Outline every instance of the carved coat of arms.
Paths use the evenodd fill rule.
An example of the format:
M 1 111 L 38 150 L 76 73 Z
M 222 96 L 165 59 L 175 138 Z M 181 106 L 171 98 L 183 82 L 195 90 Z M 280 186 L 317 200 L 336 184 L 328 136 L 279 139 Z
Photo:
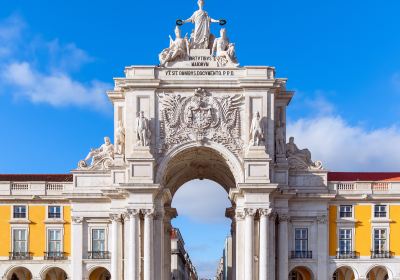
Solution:
M 239 155 L 243 147 L 243 143 L 240 137 L 240 106 L 242 103 L 243 96 L 239 94 L 219 97 L 214 97 L 210 93 L 203 89 L 196 89 L 194 95 L 189 97 L 183 97 L 177 94 L 171 94 L 163 93 L 159 95 L 162 107 L 161 110 L 162 117 L 161 128 L 161 150 L 167 150 L 176 145 L 191 141 L 202 141 L 206 140 L 220 143 L 229 149 L 235 154 Z

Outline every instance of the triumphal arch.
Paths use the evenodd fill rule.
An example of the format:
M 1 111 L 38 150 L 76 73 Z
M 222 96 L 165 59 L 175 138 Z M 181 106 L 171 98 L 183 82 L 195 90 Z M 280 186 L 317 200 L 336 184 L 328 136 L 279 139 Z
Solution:
M 149 280 L 170 279 L 170 237 L 171 219 L 177 216 L 177 211 L 171 207 L 172 198 L 181 185 L 193 179 L 210 179 L 224 186 L 233 206 L 225 210 L 227 217 L 231 218 L 234 253 L 231 279 L 246 280 L 287 279 L 289 273 L 288 214 L 288 197 L 294 194 L 291 188 L 306 185 L 310 193 L 326 185 L 326 174 L 320 162 L 312 160 L 308 149 L 299 149 L 292 138 L 286 144 L 286 109 L 294 94 L 286 89 L 286 79 L 276 77 L 275 67 L 265 66 L 240 66 L 235 44 L 229 40 L 226 20 L 214 20 L 203 9 L 204 2 L 200 0 L 198 9 L 188 20 L 178 20 L 171 28 L 175 35 L 160 53 L 158 66 L 130 66 L 125 68 L 125 77 L 115 79 L 115 88 L 107 93 L 114 108 L 114 136 L 104 138 L 104 144 L 90 152 L 74 172 L 74 189 L 68 194 L 72 204 L 72 279 L 84 279 L 92 267 L 81 268 L 87 264 L 81 260 L 84 231 L 111 219 L 110 233 L 111 263 L 103 265 L 110 269 L 112 279 L 140 279 Z M 319 234 L 326 235 L 326 211 L 326 205 L 313 213 L 311 220 L 315 220 Z M 182 36 L 181 30 L 185 24 L 193 24 L 192 35 Z M 326 264 L 321 263 L 315 271 L 316 275 L 326 273 Z M 320 248 L 321 258 L 327 257 L 327 248 Z M 220 32 L 216 36 L 211 33 L 211 26 Z M 327 247 L 326 239 L 320 246 Z

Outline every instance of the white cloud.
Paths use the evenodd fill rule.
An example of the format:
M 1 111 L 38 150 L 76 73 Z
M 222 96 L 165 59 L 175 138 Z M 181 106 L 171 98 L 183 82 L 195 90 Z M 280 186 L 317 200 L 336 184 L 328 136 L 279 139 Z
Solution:
M 178 209 L 178 215 L 185 216 L 194 221 L 204 223 L 219 223 L 225 219 L 225 209 L 231 206 L 227 193 L 221 186 L 214 182 L 209 180 L 193 180 L 183 185 L 174 196 L 173 202 L 172 206 Z
M 40 36 L 33 34 L 27 34 L 24 21 L 19 16 L 12 16 L 0 23 L 0 87 L 3 92 L 7 92 L 12 94 L 18 98 L 24 98 L 34 103 L 45 103 L 55 107 L 68 106 L 82 106 L 102 111 L 108 111 L 110 107 L 105 92 L 108 89 L 112 88 L 112 85 L 95 80 L 83 82 L 73 78 L 71 72 L 79 70 L 84 65 L 94 60 L 85 51 L 80 49 L 73 43 L 65 44 L 61 44 L 58 39 L 47 41 L 41 39 Z
M 325 167 L 332 171 L 398 171 L 400 164 L 400 128 L 396 125 L 388 127 L 368 130 L 363 127 L 349 124 L 340 116 L 327 115 L 327 116 L 312 118 L 304 118 L 288 123 L 287 130 L 287 136 L 295 136 L 295 141 L 299 148 L 309 148 L 312 154 L 314 160 L 322 160 Z

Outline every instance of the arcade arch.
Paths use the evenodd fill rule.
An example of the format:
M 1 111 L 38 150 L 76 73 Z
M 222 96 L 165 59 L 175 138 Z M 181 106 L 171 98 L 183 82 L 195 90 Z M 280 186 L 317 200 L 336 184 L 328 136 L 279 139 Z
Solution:
M 344 266 L 337 268 L 333 275 L 332 279 L 335 280 L 352 280 L 356 279 L 355 274 L 352 268 L 348 266 Z
M 370 280 L 388 280 L 389 278 L 389 271 L 383 266 L 376 266 L 372 268 L 371 268 L 367 274 L 367 279 Z
M 58 267 L 50 267 L 43 272 L 45 273 L 42 273 L 42 279 L 45 280 L 64 280 L 68 279 L 68 277 L 65 271 L 62 269 Z
M 314 278 L 312 273 L 310 269 L 304 266 L 299 266 L 292 269 L 289 274 L 288 280 L 313 280 Z
M 110 280 L 111 278 L 110 272 L 105 268 L 103 267 L 98 267 L 96 268 L 90 272 L 89 276 L 89 280 Z
M 31 280 L 32 278 L 32 273 L 27 268 L 23 267 L 15 267 L 11 269 L 10 269 L 6 276 L 6 279 L 9 280 Z

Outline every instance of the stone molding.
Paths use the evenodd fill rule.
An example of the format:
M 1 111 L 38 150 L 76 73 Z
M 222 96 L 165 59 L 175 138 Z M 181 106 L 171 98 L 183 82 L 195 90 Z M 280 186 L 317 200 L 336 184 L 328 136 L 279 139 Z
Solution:
M 262 217 L 260 216 L 270 217 L 273 212 L 272 213 L 272 209 L 271 209 L 262 208 L 258 210 L 259 216 Z
M 317 216 L 316 220 L 318 224 L 326 224 L 328 220 L 328 219 L 327 215 L 319 215 L 321 216 Z
M 110 220 L 113 222 L 120 222 L 122 221 L 122 217 L 121 214 L 110 214 Z
M 83 220 L 83 217 L 77 216 L 73 216 L 72 219 L 73 224 L 82 224 Z
M 240 210 L 236 210 L 235 216 L 235 220 L 238 221 L 244 220 L 245 216 L 245 215 L 244 211 Z
M 153 217 L 155 216 L 155 212 L 154 209 L 141 209 L 141 213 L 146 217 Z
M 244 209 L 245 215 L 245 216 L 249 216 L 254 217 L 257 212 L 257 209 L 253 208 L 246 208 Z
M 287 214 L 278 214 L 279 223 L 280 222 L 290 222 L 290 216 Z

